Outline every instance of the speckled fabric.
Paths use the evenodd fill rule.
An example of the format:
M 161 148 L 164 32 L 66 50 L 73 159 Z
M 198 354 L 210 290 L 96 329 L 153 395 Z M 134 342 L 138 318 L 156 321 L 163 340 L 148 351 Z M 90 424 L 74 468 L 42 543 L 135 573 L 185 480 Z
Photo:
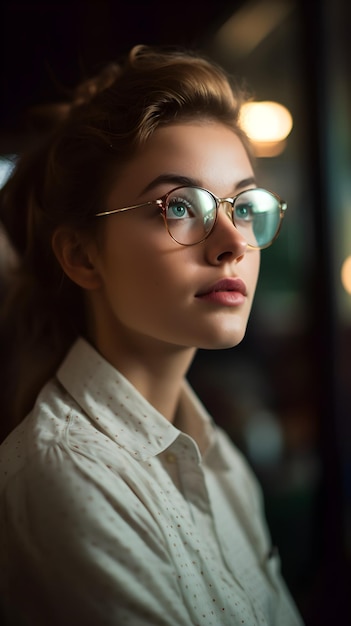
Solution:
M 249 467 L 222 430 L 217 428 L 185 380 L 176 422 L 171 424 L 149 404 L 127 380 L 108 363 L 84 339 L 78 339 L 54 378 L 43 388 L 32 412 L 0 447 L 0 585 L 3 610 L 8 614 L 8 623 L 22 626 L 90 625 L 129 626 L 249 626 L 258 625 L 297 626 L 302 623 L 279 572 L 279 558 L 271 546 L 262 513 L 260 489 Z

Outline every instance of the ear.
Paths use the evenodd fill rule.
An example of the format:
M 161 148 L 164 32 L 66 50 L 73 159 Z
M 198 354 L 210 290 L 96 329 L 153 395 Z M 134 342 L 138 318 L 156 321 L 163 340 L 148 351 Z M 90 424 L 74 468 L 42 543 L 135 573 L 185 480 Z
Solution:
M 74 282 L 81 287 L 87 290 L 97 290 L 101 285 L 100 276 L 92 260 L 94 256 L 93 251 L 96 246 L 92 240 L 86 235 L 75 231 L 68 227 L 59 227 L 54 233 L 52 239 L 52 248 L 55 255 L 65 274 Z

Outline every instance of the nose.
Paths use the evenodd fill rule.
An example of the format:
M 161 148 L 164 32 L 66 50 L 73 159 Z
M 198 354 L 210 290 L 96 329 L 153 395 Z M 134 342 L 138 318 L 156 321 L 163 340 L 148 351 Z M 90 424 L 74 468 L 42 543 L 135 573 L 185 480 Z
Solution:
M 218 264 L 231 261 L 240 262 L 245 255 L 248 245 L 245 239 L 234 225 L 232 218 L 232 204 L 225 199 L 223 199 L 219 208 L 217 220 L 214 228 L 210 235 L 205 241 L 207 245 L 206 253 L 209 261 L 213 264 Z

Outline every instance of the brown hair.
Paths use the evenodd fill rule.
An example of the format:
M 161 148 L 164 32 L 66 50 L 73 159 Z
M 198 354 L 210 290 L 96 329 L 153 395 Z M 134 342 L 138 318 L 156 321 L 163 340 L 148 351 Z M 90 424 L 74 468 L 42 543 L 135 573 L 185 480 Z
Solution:
M 193 53 L 176 50 L 158 50 L 137 45 L 120 64 L 112 64 L 103 69 L 99 75 L 82 83 L 74 92 L 72 102 L 57 108 L 59 118 L 53 130 L 38 143 L 33 151 L 20 159 L 12 175 L 0 193 L 0 217 L 19 258 L 16 274 L 12 278 L 13 287 L 8 296 L 2 320 L 2 330 L 11 343 L 14 391 L 17 400 L 14 412 L 16 422 L 30 409 L 42 384 L 51 377 L 75 337 L 86 332 L 82 291 L 64 275 L 51 249 L 52 234 L 59 225 L 66 224 L 80 230 L 96 228 L 94 213 L 102 209 L 113 174 L 115 181 L 118 169 L 160 125 L 201 116 L 217 120 L 229 126 L 246 142 L 239 125 L 240 91 L 234 89 L 224 71 L 211 62 Z

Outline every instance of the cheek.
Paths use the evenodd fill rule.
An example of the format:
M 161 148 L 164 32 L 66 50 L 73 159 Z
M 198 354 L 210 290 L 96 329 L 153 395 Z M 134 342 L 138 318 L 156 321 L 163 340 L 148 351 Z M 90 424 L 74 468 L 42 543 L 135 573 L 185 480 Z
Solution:
M 250 262 L 250 272 L 252 276 L 252 278 L 256 285 L 260 271 L 261 253 L 259 250 L 255 250 L 257 251 L 252 251 L 252 255 L 251 257 L 249 252 Z
M 260 270 L 261 259 L 260 252 L 258 252 L 257 255 L 257 257 L 255 265 L 255 270 L 256 282 L 256 284 L 259 276 Z
M 133 297 L 137 298 L 138 294 L 155 292 L 166 287 L 169 273 L 179 265 L 168 248 L 166 254 L 166 246 L 154 241 L 144 233 L 140 236 L 119 233 L 119 237 L 109 236 L 104 247 L 104 252 L 100 259 L 99 268 L 103 284 L 113 297 L 118 298 L 120 294 L 129 299 Z

